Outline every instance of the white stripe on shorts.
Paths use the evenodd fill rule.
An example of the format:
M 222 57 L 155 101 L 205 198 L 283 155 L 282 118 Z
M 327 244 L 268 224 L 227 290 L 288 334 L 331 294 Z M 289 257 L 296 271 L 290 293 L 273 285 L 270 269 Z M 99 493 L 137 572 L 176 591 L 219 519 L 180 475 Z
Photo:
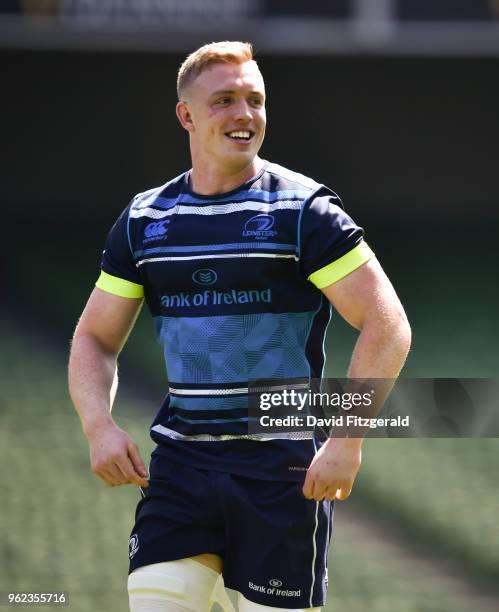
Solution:
M 318 526 L 318 515 L 319 503 L 317 500 L 316 504 L 315 519 L 315 526 L 313 534 L 313 549 L 312 572 L 312 581 L 310 595 L 309 606 L 313 608 L 313 595 L 315 584 L 315 565 L 317 553 L 316 537 Z

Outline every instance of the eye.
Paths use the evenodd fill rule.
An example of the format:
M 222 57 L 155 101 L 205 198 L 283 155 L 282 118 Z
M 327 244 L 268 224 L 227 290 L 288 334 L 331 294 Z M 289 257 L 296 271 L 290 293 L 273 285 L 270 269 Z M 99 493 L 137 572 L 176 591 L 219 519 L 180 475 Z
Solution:
M 263 99 L 262 99 L 259 97 L 254 97 L 256 98 L 251 98 L 250 101 L 249 101 L 252 106 L 256 108 L 261 108 L 259 107 L 263 106 Z
M 232 100 L 228 97 L 223 97 L 217 99 L 214 104 L 218 106 L 223 106 L 228 105 L 231 101 Z

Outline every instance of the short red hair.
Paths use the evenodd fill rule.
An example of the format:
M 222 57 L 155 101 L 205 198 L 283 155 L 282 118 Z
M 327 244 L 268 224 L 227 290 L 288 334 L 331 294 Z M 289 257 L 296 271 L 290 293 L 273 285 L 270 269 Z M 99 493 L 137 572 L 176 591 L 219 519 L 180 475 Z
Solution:
M 217 63 L 226 63 L 241 64 L 247 61 L 253 61 L 253 49 L 251 43 L 236 41 L 223 41 L 221 42 L 215 42 L 204 45 L 189 55 L 182 64 L 179 70 L 177 78 L 177 91 L 179 102 L 183 98 L 186 90 L 191 83 L 209 66 Z

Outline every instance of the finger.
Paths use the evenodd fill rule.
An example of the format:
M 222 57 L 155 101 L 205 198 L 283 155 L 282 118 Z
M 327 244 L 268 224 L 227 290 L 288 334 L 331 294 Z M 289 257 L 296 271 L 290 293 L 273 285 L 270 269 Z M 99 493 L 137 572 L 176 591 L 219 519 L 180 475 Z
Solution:
M 128 483 L 128 479 L 123 473 L 119 466 L 118 460 L 115 460 L 113 464 L 109 464 L 106 468 L 111 475 L 115 481 L 117 485 L 123 485 Z
M 302 492 L 305 498 L 310 500 L 314 497 L 312 497 L 313 489 L 313 479 L 308 471 L 306 476 L 304 484 L 302 488 Z
M 111 486 L 117 486 L 121 484 L 118 480 L 109 470 L 103 468 L 95 472 L 95 473 L 106 485 Z
M 115 461 L 116 466 L 119 471 L 120 475 L 120 480 L 121 484 L 127 484 L 131 482 L 134 483 L 134 479 L 136 478 L 133 468 L 127 457 Z
M 327 488 L 325 483 L 319 480 L 315 479 L 314 480 L 312 496 L 315 501 L 321 501 L 324 497 Z
M 338 491 L 339 490 L 334 487 L 328 487 L 325 492 L 324 499 L 328 501 L 331 501 L 335 499 L 338 492 Z
M 350 496 L 352 488 L 352 484 L 344 483 L 338 490 L 336 494 L 336 499 L 343 501 L 347 499 Z
M 114 486 L 120 484 L 117 474 L 112 472 L 109 463 L 103 463 L 99 465 L 92 465 L 92 472 L 109 486 Z
M 134 482 L 142 487 L 147 487 L 149 483 L 147 479 L 148 477 L 148 472 L 140 455 L 138 447 L 135 443 L 131 442 L 127 447 L 128 451 L 128 456 L 134 471 L 135 478 Z
M 117 466 L 121 473 L 124 480 L 124 484 L 130 483 L 135 484 L 138 486 L 144 487 L 148 486 L 148 482 L 138 474 L 136 472 L 131 462 L 128 457 L 116 462 Z

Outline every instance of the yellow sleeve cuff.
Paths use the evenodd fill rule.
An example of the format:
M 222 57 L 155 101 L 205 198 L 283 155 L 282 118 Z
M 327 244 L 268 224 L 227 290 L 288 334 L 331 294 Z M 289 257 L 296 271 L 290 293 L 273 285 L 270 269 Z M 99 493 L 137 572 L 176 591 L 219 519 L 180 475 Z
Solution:
M 368 245 L 362 240 L 357 246 L 343 256 L 311 274 L 308 278 L 317 288 L 321 289 L 330 285 L 336 282 L 350 273 L 374 257 L 374 254 Z
M 130 298 L 142 298 L 144 294 L 143 286 L 115 276 L 110 275 L 103 271 L 101 273 L 96 283 L 96 287 L 107 292 L 121 297 Z

